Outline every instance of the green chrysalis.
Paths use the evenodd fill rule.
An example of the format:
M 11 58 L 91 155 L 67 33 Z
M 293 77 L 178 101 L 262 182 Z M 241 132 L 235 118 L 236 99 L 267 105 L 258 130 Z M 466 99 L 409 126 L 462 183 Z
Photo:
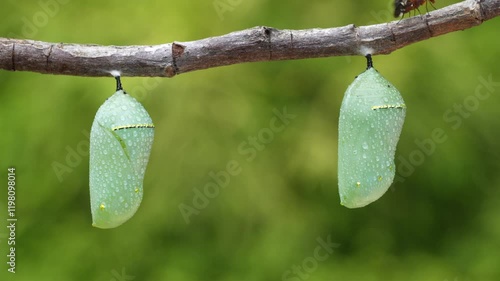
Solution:
M 154 126 L 150 116 L 141 104 L 122 89 L 119 75 L 115 76 L 117 83 L 116 91 L 98 110 L 91 128 L 90 141 L 90 193 L 92 220 L 92 226 L 100 228 L 113 228 L 122 224 L 133 216 L 142 201 L 144 175 L 149 158 L 154 136 Z
M 365 206 L 378 199 L 387 191 L 393 181 L 396 172 L 394 160 L 396 148 L 403 125 L 406 112 L 406 106 L 400 93 L 391 83 L 384 78 L 373 68 L 371 56 L 367 55 L 367 69 L 356 78 L 346 91 L 341 105 L 339 123 L 338 162 L 338 177 L 341 205 L 350 208 L 356 208 Z

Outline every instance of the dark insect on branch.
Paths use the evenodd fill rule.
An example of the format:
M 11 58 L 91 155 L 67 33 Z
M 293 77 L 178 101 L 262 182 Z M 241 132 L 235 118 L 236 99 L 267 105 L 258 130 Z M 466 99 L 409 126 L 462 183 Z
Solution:
M 435 0 L 429 0 L 429 2 L 425 0 L 395 0 L 394 5 L 395 9 L 394 12 L 394 16 L 396 17 L 403 16 L 407 13 L 413 10 L 418 10 L 418 6 L 419 7 L 425 3 L 425 4 L 430 3 L 433 8 L 436 9 L 433 5 L 434 2 L 435 4 Z

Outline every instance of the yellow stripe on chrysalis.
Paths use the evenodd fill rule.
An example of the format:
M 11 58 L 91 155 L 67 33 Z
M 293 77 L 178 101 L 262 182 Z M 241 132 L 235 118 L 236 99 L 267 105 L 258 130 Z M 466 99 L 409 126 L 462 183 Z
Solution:
M 126 125 L 114 127 L 112 129 L 113 131 L 125 129 L 140 128 L 153 128 L 155 127 L 154 124 L 138 124 L 134 125 Z

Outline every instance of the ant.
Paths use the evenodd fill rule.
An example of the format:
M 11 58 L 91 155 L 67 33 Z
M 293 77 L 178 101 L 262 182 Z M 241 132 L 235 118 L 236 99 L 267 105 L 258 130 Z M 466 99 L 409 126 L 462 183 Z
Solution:
M 420 12 L 418 8 L 420 6 L 426 3 L 426 10 L 427 8 L 427 0 L 395 0 L 394 3 L 395 8 L 394 13 L 394 17 L 398 17 L 402 15 L 404 18 L 404 14 L 405 14 L 413 10 L 417 10 Z M 433 3 L 435 3 L 435 0 L 429 0 L 429 1 L 431 5 L 435 10 Z

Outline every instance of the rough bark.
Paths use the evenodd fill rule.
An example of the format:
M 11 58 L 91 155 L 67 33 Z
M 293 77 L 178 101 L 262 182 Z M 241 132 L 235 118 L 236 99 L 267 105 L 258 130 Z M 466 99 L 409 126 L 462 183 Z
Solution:
M 225 35 L 187 42 L 179 42 L 150 46 L 109 46 L 57 43 L 0 38 L 0 69 L 15 71 L 30 71 L 49 74 L 57 74 L 81 76 L 109 76 L 112 70 L 119 70 L 122 76 L 149 76 L 170 77 L 187 72 L 227 65 L 249 62 L 316 58 L 320 57 L 387 54 L 411 44 L 448 33 L 473 27 L 500 14 L 500 0 L 467 0 L 426 14 L 387 23 L 357 27 L 351 24 L 343 27 L 322 29 L 284 30 L 261 26 L 230 33 Z

